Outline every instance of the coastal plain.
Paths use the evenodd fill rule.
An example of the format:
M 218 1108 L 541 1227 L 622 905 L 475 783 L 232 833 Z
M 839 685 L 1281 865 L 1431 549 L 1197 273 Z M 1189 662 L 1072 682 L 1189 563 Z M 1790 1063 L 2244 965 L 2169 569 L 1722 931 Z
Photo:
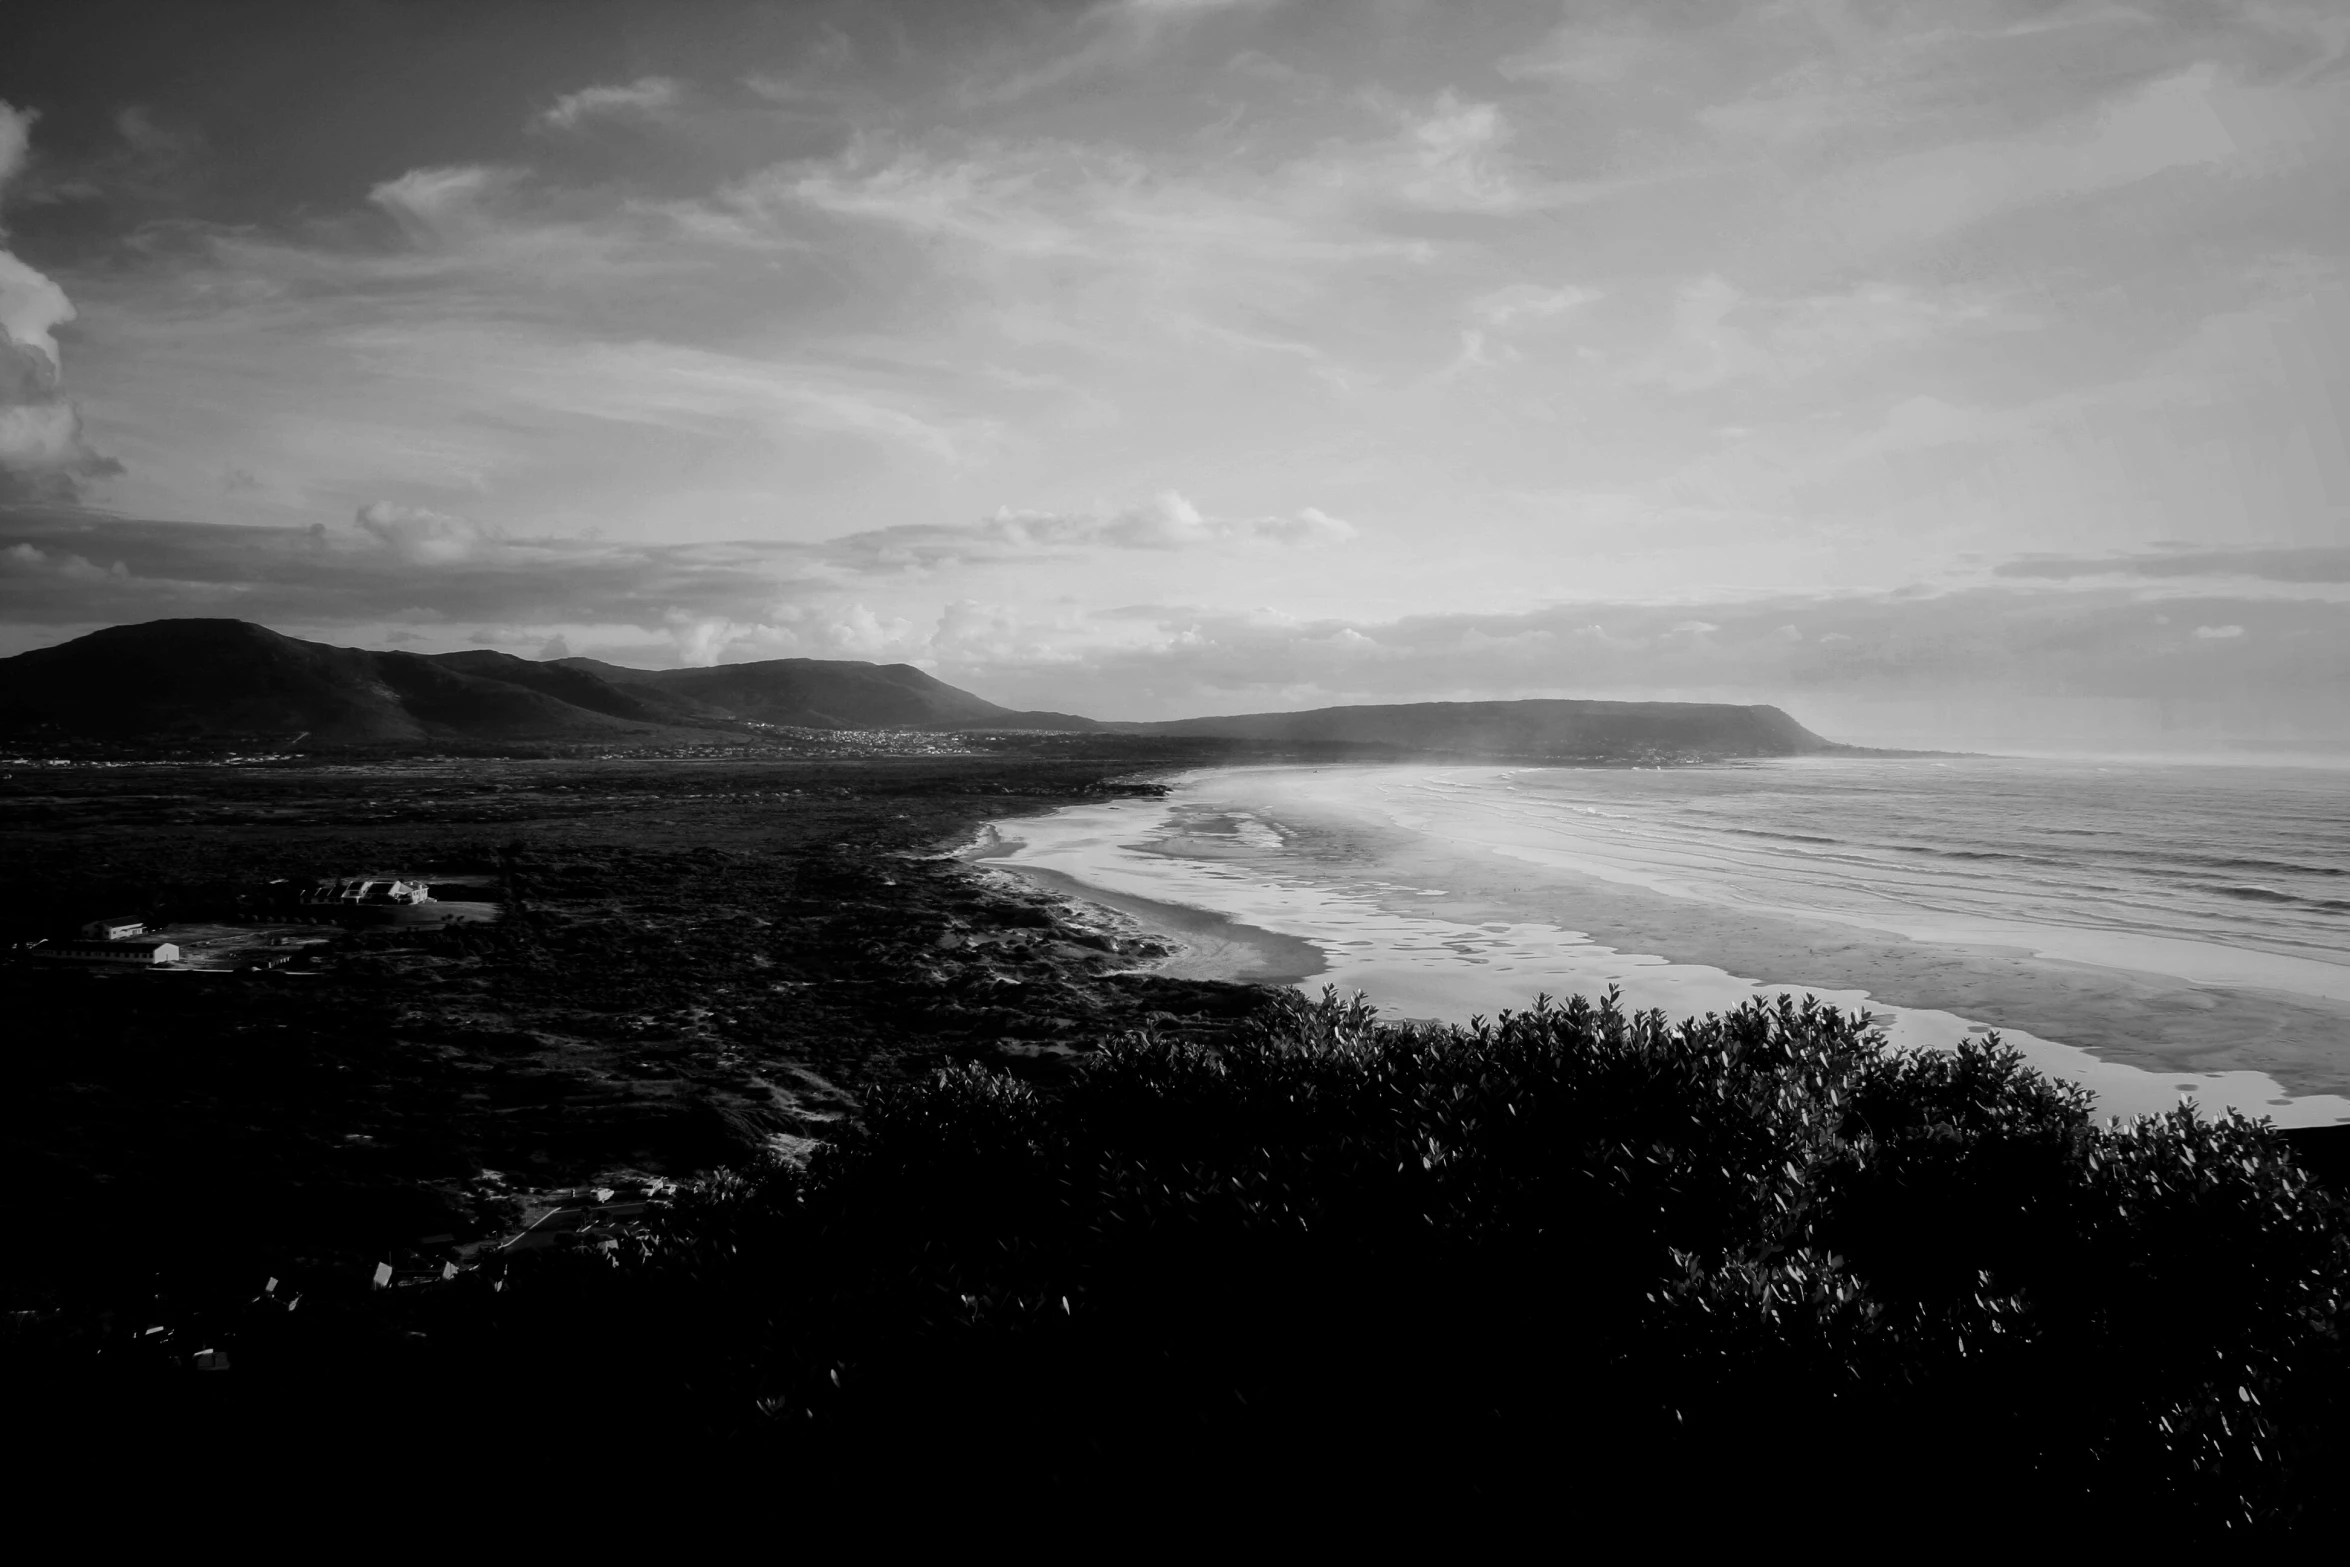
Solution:
M 1166 751 L 1150 742 L 1105 739 L 910 756 L 889 749 L 819 760 L 549 759 L 15 767 L 0 779 L 0 882 L 9 887 L 0 992 L 16 1041 L 0 1143 L 18 1183 L 20 1224 L 5 1265 L 11 1304 L 120 1292 L 130 1280 L 299 1277 L 356 1284 L 380 1261 L 432 1265 L 432 1247 L 496 1242 L 549 1190 L 640 1188 L 807 1148 L 879 1086 L 974 1061 L 1048 1083 L 1094 1042 L 1143 1025 L 1174 1034 L 1224 1025 L 1259 1003 L 1250 987 L 1139 973 L 1164 950 L 1115 914 L 974 869 L 948 852 L 990 822 L 1138 786 L 1116 780 Z M 277 879 L 361 871 L 419 875 L 466 895 L 459 920 L 441 924 L 312 926 L 289 938 L 290 962 L 252 969 L 221 957 L 282 933 L 261 904 Z M 190 961 L 158 972 L 97 971 L 43 959 L 38 942 L 118 911 L 144 915 L 163 939 L 187 935 Z

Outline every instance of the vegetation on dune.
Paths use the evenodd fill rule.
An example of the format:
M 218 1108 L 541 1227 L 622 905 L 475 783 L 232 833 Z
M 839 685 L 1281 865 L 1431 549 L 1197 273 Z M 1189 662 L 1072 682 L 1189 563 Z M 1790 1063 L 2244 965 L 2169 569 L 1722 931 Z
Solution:
M 1684 1024 L 1577 999 L 1460 1030 L 1378 1024 L 1365 1006 L 1325 994 L 1207 1045 L 1135 1036 L 1108 1045 L 1058 1094 L 966 1066 L 877 1098 L 860 1129 L 814 1161 L 709 1184 L 654 1245 L 516 1270 L 443 1346 L 452 1363 L 535 1364 L 542 1395 L 561 1399 L 565 1368 L 625 1344 L 626 1371 L 596 1378 L 590 1409 L 647 1408 L 776 1453 L 779 1475 L 1058 1488 L 1070 1497 L 1189 1496 L 1197 1506 L 1318 1498 L 1621 1502 L 1669 1490 L 1692 1523 L 1743 1527 L 1797 1501 L 1954 1529 L 2050 1513 L 2220 1530 L 2316 1523 L 2339 1460 L 2340 1317 L 2350 1268 L 2339 1206 L 2259 1123 L 2179 1114 L 2099 1128 L 2082 1091 L 2043 1079 L 1993 1038 L 1946 1053 L 1891 1053 L 1861 1019 L 1786 999 Z M 1963 1474 L 1976 1498 L 1962 1509 L 1919 1493 Z

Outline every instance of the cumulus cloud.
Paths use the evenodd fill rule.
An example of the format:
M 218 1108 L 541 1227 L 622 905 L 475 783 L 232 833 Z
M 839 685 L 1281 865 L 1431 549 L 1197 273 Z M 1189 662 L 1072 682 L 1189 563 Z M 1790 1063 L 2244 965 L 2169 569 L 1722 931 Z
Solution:
M 911 620 L 876 611 L 860 601 L 843 604 L 777 602 L 751 620 L 697 614 L 682 610 L 672 612 L 664 629 L 680 665 L 703 667 L 724 663 L 791 657 L 812 657 L 896 663 L 927 655 L 928 643 Z
M 76 310 L 58 285 L 5 248 L 6 232 L 0 229 L 0 501 L 77 500 L 84 481 L 121 472 L 120 465 L 96 451 L 86 439 L 79 411 L 64 391 L 62 353 L 54 330 L 74 319 Z M 0 198 L 28 160 L 33 114 L 0 101 Z
M 358 508 L 355 526 L 370 539 L 409 562 L 420 565 L 449 565 L 473 559 L 497 540 L 491 530 L 471 519 L 425 508 L 374 502 Z
M 945 606 L 929 637 L 930 658 L 974 669 L 1010 663 L 1033 667 L 1068 662 L 1085 654 L 1050 633 L 1064 628 L 1036 626 L 1018 607 L 961 598 Z
M 83 555 L 53 550 L 47 551 L 29 543 L 20 542 L 0 549 L 0 571 L 21 578 L 50 578 L 69 583 L 113 582 L 127 579 L 129 571 L 121 561 L 115 561 L 110 568 L 101 568 Z

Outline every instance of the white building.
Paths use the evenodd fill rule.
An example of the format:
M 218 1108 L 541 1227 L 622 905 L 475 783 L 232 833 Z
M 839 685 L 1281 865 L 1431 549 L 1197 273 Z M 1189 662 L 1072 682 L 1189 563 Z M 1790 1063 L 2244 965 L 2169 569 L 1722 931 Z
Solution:
M 80 935 L 91 940 L 106 942 L 120 941 L 143 934 L 147 928 L 143 918 L 128 916 L 117 916 L 87 922 L 80 929 Z
M 39 949 L 40 955 L 54 960 L 147 966 L 179 962 L 183 956 L 177 944 L 161 941 L 83 939 L 55 944 Z

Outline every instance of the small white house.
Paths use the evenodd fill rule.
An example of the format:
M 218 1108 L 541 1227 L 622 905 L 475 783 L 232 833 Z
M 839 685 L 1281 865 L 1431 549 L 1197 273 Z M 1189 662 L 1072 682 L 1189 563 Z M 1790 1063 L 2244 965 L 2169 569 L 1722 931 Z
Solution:
M 145 921 L 140 917 L 119 916 L 93 920 L 80 927 L 82 937 L 97 941 L 120 941 L 143 934 L 146 929 Z
M 59 943 L 40 949 L 42 955 L 52 960 L 149 966 L 180 962 L 182 955 L 181 948 L 170 942 L 130 940 L 83 940 Z

